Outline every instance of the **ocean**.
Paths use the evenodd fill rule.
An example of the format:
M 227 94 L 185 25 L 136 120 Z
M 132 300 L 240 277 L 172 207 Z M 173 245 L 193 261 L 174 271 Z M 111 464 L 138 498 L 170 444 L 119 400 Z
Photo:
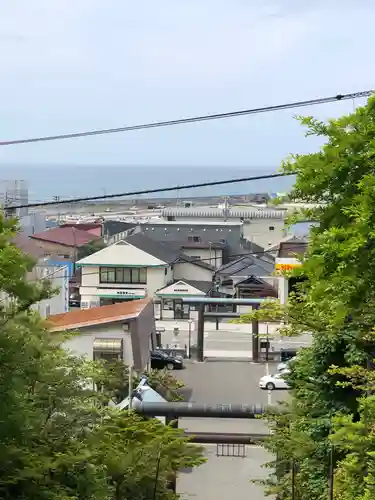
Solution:
M 56 196 L 63 198 L 94 196 L 140 190 L 179 186 L 189 184 L 269 174 L 277 172 L 277 167 L 226 167 L 152 166 L 118 166 L 56 165 L 46 166 L 24 165 L 4 165 L 0 166 L 0 179 L 18 179 L 27 181 L 29 189 L 29 202 L 47 201 Z M 155 194 L 148 197 L 177 197 L 188 200 L 191 196 L 211 196 L 256 193 L 274 193 L 287 192 L 293 184 L 293 177 L 280 178 L 193 189 L 180 189 L 166 193 Z

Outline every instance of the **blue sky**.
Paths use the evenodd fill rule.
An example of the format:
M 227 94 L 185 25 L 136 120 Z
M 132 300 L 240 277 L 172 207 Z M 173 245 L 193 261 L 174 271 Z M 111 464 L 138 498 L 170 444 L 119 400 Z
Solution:
M 306 2 L 294 0 L 139 0 L 135 2 L 124 0 L 3 0 L 1 4 L 0 27 L 1 60 L 0 69 L 1 112 L 0 140 L 49 135 L 185 117 L 200 114 L 222 112 L 374 88 L 375 83 L 371 55 L 374 51 L 373 27 L 375 2 L 338 0 Z M 0 164 L 40 164 L 201 165 L 276 166 L 290 152 L 308 152 L 317 148 L 317 143 L 304 137 L 303 131 L 293 118 L 297 110 L 215 122 L 76 140 L 0 148 Z M 327 105 L 301 111 L 324 119 L 351 111 L 354 105 L 350 102 Z

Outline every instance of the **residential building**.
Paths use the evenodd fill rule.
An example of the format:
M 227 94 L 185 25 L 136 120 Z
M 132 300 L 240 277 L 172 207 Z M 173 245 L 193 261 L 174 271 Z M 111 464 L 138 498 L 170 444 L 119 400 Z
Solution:
M 191 304 L 184 304 L 182 300 L 183 297 L 202 297 L 207 296 L 213 287 L 213 283 L 206 281 L 196 281 L 184 279 L 185 280 L 177 280 L 156 292 L 155 305 L 155 314 L 156 318 L 161 320 L 170 319 L 174 319 L 178 320 L 183 319 L 197 318 L 197 312 L 195 306 Z
M 46 318 L 54 314 L 60 314 L 69 311 L 69 271 L 67 266 L 57 266 L 51 265 L 48 261 L 45 263 L 41 262 L 36 265 L 33 271 L 34 279 L 39 281 L 44 279 L 49 281 L 55 293 L 48 299 L 43 300 L 35 304 L 32 308 L 38 311 L 42 317 Z
M 273 277 L 275 266 L 273 257 L 266 254 L 256 255 L 247 254 L 222 266 L 215 274 L 215 280 L 218 291 L 229 296 L 239 298 L 253 298 L 278 297 L 278 278 Z M 243 313 L 251 309 L 251 306 L 239 306 L 237 311 Z
M 147 297 L 156 299 L 158 312 L 163 308 L 163 292 L 166 288 L 176 282 L 184 281 L 185 295 L 192 295 L 197 288 L 199 296 L 203 290 L 208 290 L 212 288 L 212 279 L 215 268 L 208 263 L 186 255 L 180 250 L 179 246 L 158 242 L 150 238 L 143 233 L 134 233 L 124 241 L 113 244 L 77 262 L 77 266 L 81 269 L 81 282 L 80 291 L 82 308 L 86 308 Z M 181 292 L 174 297 L 172 310 L 176 312 L 176 318 L 181 314 L 182 307 Z M 200 282 L 199 287 L 193 286 Z
M 67 226 L 65 227 L 57 227 L 49 229 L 41 233 L 37 233 L 30 236 L 31 239 L 43 250 L 45 255 L 56 261 L 66 262 L 67 261 L 76 262 L 79 248 L 93 241 L 99 240 L 101 237 L 90 232 L 78 229 L 74 226 Z
M 13 243 L 21 250 L 35 260 L 36 264 L 32 270 L 27 275 L 27 280 L 35 282 L 45 279 L 49 281 L 56 292 L 53 296 L 48 299 L 43 300 L 33 305 L 32 308 L 39 311 L 42 317 L 47 317 L 53 314 L 58 314 L 63 313 L 69 310 L 69 271 L 67 266 L 55 265 L 50 263 L 47 257 L 44 256 L 44 252 L 36 245 L 34 241 L 22 234 L 19 234 L 13 239 Z
M 247 206 L 231 207 L 226 203 L 221 206 L 215 207 L 167 207 L 162 212 L 163 218 L 168 222 L 197 224 L 199 221 L 213 224 L 228 223 L 242 223 L 241 237 L 266 248 L 276 243 L 286 234 L 285 219 L 287 214 L 287 210 L 273 209 L 256 206 Z
M 81 284 L 80 291 L 82 308 L 132 300 L 148 297 L 152 298 L 157 290 L 173 279 L 171 264 L 176 260 L 177 255 L 169 251 L 168 247 L 160 245 L 141 235 L 137 235 L 137 240 L 126 241 L 120 241 L 78 261 L 77 265 L 81 270 Z M 148 252 L 139 247 L 141 242 L 148 248 Z
M 227 243 L 217 242 L 209 242 L 193 241 L 183 242 L 183 243 L 179 245 L 184 255 L 191 257 L 195 259 L 200 260 L 209 264 L 214 268 L 217 269 L 221 267 L 223 263 L 228 261 L 228 255 L 229 251 Z M 177 241 L 174 245 L 178 245 Z
M 53 315 L 48 318 L 51 331 L 55 332 L 66 331 L 73 331 L 77 334 L 64 342 L 63 346 L 74 355 L 83 356 L 90 360 L 122 360 L 125 365 L 134 367 L 135 371 L 139 373 L 148 368 L 150 360 L 150 351 L 156 347 L 154 310 L 152 301 L 144 299 L 118 303 L 102 307 L 97 307 L 84 310 L 80 309 L 63 314 Z

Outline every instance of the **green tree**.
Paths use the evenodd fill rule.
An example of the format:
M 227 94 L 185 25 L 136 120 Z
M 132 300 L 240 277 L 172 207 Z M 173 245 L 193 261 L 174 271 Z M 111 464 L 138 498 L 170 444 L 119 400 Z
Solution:
M 99 240 L 95 240 L 86 244 L 82 246 L 78 249 L 78 256 L 77 254 L 78 259 L 83 259 L 83 258 L 93 254 L 106 247 L 105 242 L 101 239 Z
M 201 449 L 188 444 L 181 430 L 169 428 L 156 420 L 144 419 L 130 412 L 121 412 L 108 408 L 106 394 L 93 390 L 93 382 L 102 368 L 69 355 L 60 345 L 66 336 L 50 332 L 47 323 L 29 308 L 34 301 L 48 296 L 51 292 L 46 283 L 26 283 L 25 274 L 34 264 L 10 242 L 18 228 L 14 220 L 4 220 L 0 215 L 0 284 L 3 297 L 0 314 L 0 498 L 7 500 L 144 500 L 150 498 L 151 475 L 160 500 L 173 498 L 171 491 L 167 488 L 166 477 L 177 472 L 179 468 L 201 463 Z M 158 478 L 155 469 L 161 449 L 163 453 Z
M 299 500 L 319 500 L 328 498 L 328 481 L 332 443 L 338 443 L 333 454 L 339 480 L 336 487 L 336 498 L 344 499 L 355 498 L 368 499 L 368 479 L 373 473 L 373 438 L 369 435 L 362 444 L 363 432 L 373 421 L 373 400 L 358 384 L 350 384 L 350 374 L 344 371 L 349 367 L 367 371 L 366 367 L 374 352 L 372 331 L 375 324 L 375 192 L 374 162 L 375 154 L 375 101 L 372 97 L 367 104 L 348 116 L 322 123 L 310 117 L 300 120 L 308 129 L 307 134 L 324 138 L 324 144 L 317 153 L 292 156 L 282 165 L 283 172 L 296 174 L 296 182 L 287 199 L 304 203 L 317 204 L 316 208 L 302 210 L 292 219 L 307 218 L 318 223 L 311 233 L 308 250 L 300 269 L 293 273 L 307 278 L 290 299 L 287 309 L 288 323 L 283 331 L 291 336 L 308 332 L 312 334 L 312 347 L 303 350 L 287 376 L 290 387 L 291 400 L 266 415 L 273 433 L 264 445 L 278 457 L 270 466 L 277 468 L 278 478 L 272 475 L 266 483 L 269 492 L 277 493 L 281 499 L 291 498 L 291 480 L 290 463 L 297 461 L 296 487 Z M 351 424 L 354 443 L 343 442 L 343 433 Z M 352 492 L 357 491 L 363 496 L 351 495 L 344 490 L 351 482 Z M 361 456 L 350 454 L 356 445 L 361 449 Z M 365 426 L 364 415 L 370 419 Z M 364 469 L 368 475 L 361 474 Z
M 120 361 L 112 361 L 110 362 L 104 361 L 101 363 L 96 363 L 96 382 L 114 402 L 118 403 L 127 397 L 129 393 L 129 369 Z M 151 370 L 151 372 L 147 373 L 148 383 L 152 388 L 168 401 L 180 401 L 183 399 L 180 394 L 180 390 L 184 387 L 184 383 L 176 379 L 167 369 L 163 370 Z M 133 382 L 134 389 L 140 383 L 140 376 L 134 373 Z

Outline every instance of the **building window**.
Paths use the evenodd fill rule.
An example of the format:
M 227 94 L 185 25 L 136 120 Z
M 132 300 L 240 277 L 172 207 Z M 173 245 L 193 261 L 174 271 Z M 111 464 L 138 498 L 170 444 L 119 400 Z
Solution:
M 132 284 L 147 284 L 147 268 L 134 268 L 100 267 L 100 283 Z
M 200 236 L 188 236 L 188 241 L 191 242 L 199 243 L 201 240 Z
M 276 230 L 275 229 L 275 227 L 273 226 L 269 226 L 269 230 L 272 231 Z
M 173 300 L 167 299 L 169 300 L 165 300 L 164 298 L 163 303 L 163 310 L 173 310 L 174 308 Z
M 165 268 L 165 277 L 168 273 L 168 268 Z
M 115 339 L 99 338 L 95 338 L 93 346 L 93 357 L 94 361 L 103 360 L 110 362 L 112 361 L 123 360 L 123 343 L 122 339 Z
M 49 317 L 51 314 L 51 309 L 49 304 L 47 304 L 45 310 L 46 317 Z

